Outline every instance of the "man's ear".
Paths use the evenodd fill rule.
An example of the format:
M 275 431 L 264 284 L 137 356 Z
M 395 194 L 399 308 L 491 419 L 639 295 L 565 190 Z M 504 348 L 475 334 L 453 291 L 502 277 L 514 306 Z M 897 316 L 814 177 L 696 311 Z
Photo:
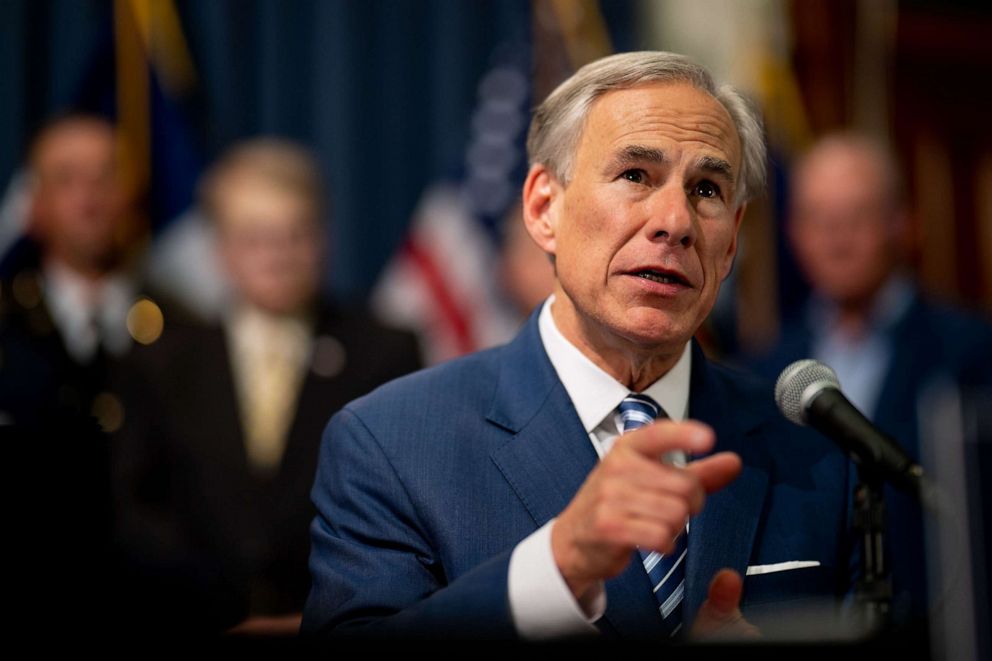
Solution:
M 741 225 L 748 204 L 743 202 L 734 215 L 734 232 L 732 240 L 725 256 L 721 276 L 721 281 L 726 279 L 732 271 L 735 262 Z
M 522 214 L 527 231 L 540 248 L 550 255 L 554 255 L 556 251 L 556 235 L 561 187 L 554 175 L 542 164 L 535 164 L 530 169 L 524 184 L 522 200 Z

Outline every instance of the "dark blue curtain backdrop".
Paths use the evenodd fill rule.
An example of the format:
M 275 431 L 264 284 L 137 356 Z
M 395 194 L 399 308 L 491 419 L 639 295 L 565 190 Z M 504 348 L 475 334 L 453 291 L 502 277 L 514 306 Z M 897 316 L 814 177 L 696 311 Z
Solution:
M 207 163 L 233 140 L 262 133 L 283 135 L 310 144 L 321 159 L 333 191 L 332 245 L 329 281 L 339 294 L 359 297 L 371 287 L 382 266 L 402 238 L 422 190 L 432 182 L 461 168 L 478 79 L 487 69 L 494 47 L 505 42 L 529 44 L 531 29 L 530 0 L 188 0 L 175 3 L 198 77 L 193 94 L 180 105 L 201 163 Z M 31 132 L 42 118 L 81 101 L 100 51 L 112 46 L 113 5 L 107 0 L 0 0 L 0 181 L 4 186 L 20 163 Z M 601 4 L 616 49 L 635 48 L 633 2 L 612 0 Z

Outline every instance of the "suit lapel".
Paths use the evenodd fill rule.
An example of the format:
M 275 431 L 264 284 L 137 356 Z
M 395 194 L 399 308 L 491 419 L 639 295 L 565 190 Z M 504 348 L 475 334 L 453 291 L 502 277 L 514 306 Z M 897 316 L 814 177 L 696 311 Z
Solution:
M 888 333 L 892 350 L 871 418 L 881 428 L 898 439 L 914 459 L 919 459 L 919 441 L 915 417 L 905 415 L 906 404 L 914 401 L 923 381 L 932 375 L 935 366 L 933 357 L 939 354 L 932 349 L 941 341 L 927 317 L 922 303 L 917 297 L 909 309 Z
M 541 342 L 535 313 L 517 338 L 503 349 L 504 354 L 491 408 L 487 415 L 488 420 L 513 434 L 506 443 L 492 452 L 492 459 L 525 506 L 538 528 L 559 513 L 567 505 L 598 460 L 571 402 L 544 350 Z
M 199 426 L 196 451 L 205 454 L 204 465 L 223 466 L 225 479 L 237 482 L 241 488 L 250 477 L 249 465 L 243 439 L 244 435 L 235 379 L 231 362 L 227 338 L 223 330 L 219 327 L 210 329 L 198 337 L 199 349 L 188 356 L 189 377 L 175 381 L 185 410 L 198 411 L 197 417 Z
M 754 416 L 748 404 L 734 401 L 712 366 L 708 364 L 698 345 L 694 344 L 692 381 L 690 392 L 690 416 L 711 425 L 716 433 L 717 443 L 715 451 L 734 451 L 742 458 L 743 470 L 739 477 L 726 488 L 708 497 L 702 512 L 691 520 L 688 546 L 685 607 L 685 625 L 690 626 L 696 612 L 706 597 L 709 583 L 715 573 L 725 567 L 735 569 L 744 577 L 767 491 L 769 459 L 761 444 L 750 438 L 760 425 L 761 419 Z
M 542 347 L 535 313 L 517 339 L 506 347 L 492 407 L 486 419 L 515 434 L 507 442 L 492 453 L 491 457 L 534 520 L 535 530 L 560 513 L 568 504 L 598 461 L 598 457 L 565 390 Z M 651 588 L 638 556 L 634 553 L 630 564 L 622 574 L 606 583 L 608 610 L 598 626 L 625 637 L 641 637 L 660 626 L 661 621 Z

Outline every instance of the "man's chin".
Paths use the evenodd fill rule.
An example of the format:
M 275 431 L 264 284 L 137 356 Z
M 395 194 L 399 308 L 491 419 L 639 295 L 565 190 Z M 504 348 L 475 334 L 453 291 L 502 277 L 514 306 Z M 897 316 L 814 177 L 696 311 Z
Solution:
M 292 294 L 288 294 L 247 297 L 248 302 L 257 308 L 269 314 L 277 316 L 296 316 L 304 313 L 307 309 L 311 300 L 309 296 L 305 297 L 293 292 Z
M 681 328 L 675 328 L 662 324 L 648 324 L 633 325 L 619 330 L 618 334 L 641 351 L 653 353 L 669 353 L 682 350 L 693 334 Z

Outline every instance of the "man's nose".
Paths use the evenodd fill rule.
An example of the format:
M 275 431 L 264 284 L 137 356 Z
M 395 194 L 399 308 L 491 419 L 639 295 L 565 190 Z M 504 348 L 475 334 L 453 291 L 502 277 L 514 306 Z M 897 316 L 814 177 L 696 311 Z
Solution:
M 673 246 L 691 247 L 696 239 L 696 226 L 693 209 L 688 195 L 682 187 L 677 185 L 669 185 L 657 190 L 650 203 L 649 218 L 644 229 L 650 240 L 666 242 Z

